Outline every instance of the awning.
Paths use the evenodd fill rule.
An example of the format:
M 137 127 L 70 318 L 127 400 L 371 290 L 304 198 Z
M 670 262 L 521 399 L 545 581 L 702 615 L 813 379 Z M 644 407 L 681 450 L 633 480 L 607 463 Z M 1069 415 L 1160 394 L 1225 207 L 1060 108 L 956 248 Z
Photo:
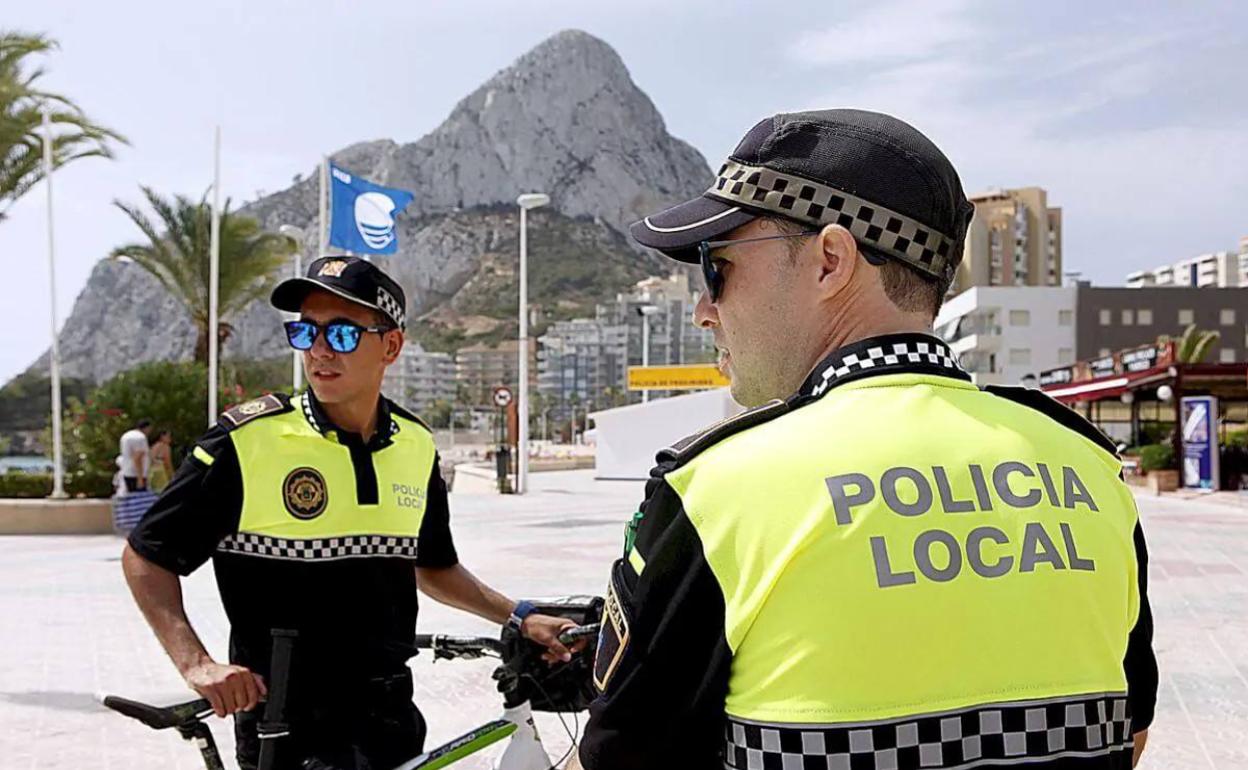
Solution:
M 1070 384 L 1064 384 L 1042 389 L 1045 393 L 1063 402 L 1093 401 L 1117 397 L 1126 392 L 1148 386 L 1153 386 L 1172 379 L 1169 366 L 1159 366 L 1137 372 L 1131 372 Z

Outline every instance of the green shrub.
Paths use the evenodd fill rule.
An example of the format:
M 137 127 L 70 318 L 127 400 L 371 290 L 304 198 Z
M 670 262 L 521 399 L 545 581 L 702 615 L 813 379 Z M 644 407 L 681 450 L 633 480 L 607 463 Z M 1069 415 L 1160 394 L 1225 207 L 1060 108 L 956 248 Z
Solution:
M 1151 444 L 1139 447 L 1140 465 L 1141 470 L 1147 472 L 1158 470 L 1172 470 L 1177 469 L 1173 446 L 1169 444 Z
M 51 474 L 11 471 L 0 475 L 0 498 L 39 498 L 46 497 L 52 492 L 53 484 L 53 478 Z
M 104 497 L 111 496 L 120 436 L 142 418 L 150 419 L 154 430 L 170 430 L 174 438 L 173 455 L 175 468 L 194 442 L 206 429 L 206 366 L 187 362 L 156 362 L 142 365 L 116 376 L 89 394 L 85 401 L 71 399 L 68 406 L 64 431 L 66 484 L 68 492 Z M 222 388 L 218 396 L 218 409 L 222 411 L 264 393 L 265 389 L 232 384 Z

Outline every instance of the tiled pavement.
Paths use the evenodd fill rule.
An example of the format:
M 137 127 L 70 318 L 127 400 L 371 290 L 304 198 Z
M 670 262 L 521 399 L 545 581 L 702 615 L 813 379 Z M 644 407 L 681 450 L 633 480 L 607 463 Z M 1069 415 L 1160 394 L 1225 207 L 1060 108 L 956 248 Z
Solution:
M 120 540 L 108 537 L 0 537 L 0 768 L 200 768 L 197 752 L 173 735 L 151 731 L 101 709 L 94 694 L 110 692 L 166 703 L 189 696 L 128 597 L 119 569 Z M 1162 673 L 1159 711 L 1143 766 L 1149 770 L 1248 769 L 1248 505 L 1230 494 L 1214 498 L 1140 497 L 1153 554 L 1152 592 Z M 463 562 L 492 584 L 517 597 L 600 592 L 608 560 L 618 551 L 622 525 L 640 498 L 640 482 L 593 482 L 588 472 L 534 474 L 535 493 L 521 498 L 455 494 L 452 499 L 454 529 Z M 426 655 L 414 660 L 418 700 L 431 724 L 431 741 L 448 739 L 498 712 L 499 702 L 489 681 L 489 662 L 430 662 Z M 212 652 L 223 654 L 226 630 L 208 569 L 187 580 L 186 597 L 191 617 Z M 489 625 L 426 601 L 422 607 L 421 630 L 490 634 Z M 569 742 L 555 717 L 540 715 L 538 724 L 554 758 L 562 754 Z M 225 755 L 232 756 L 230 729 L 216 721 L 218 739 Z M 483 760 L 463 763 L 466 770 L 488 767 Z

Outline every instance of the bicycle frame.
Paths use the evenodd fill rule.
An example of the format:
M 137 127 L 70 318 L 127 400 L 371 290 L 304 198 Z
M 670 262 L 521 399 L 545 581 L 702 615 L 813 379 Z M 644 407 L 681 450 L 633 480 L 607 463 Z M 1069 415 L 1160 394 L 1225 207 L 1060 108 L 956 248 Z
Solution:
M 393 770 L 440 770 L 507 738 L 512 740 L 494 764 L 495 770 L 552 770 L 552 763 L 540 739 L 529 701 L 505 705 L 502 716 L 402 764 Z M 200 752 L 207 770 L 226 770 L 209 727 L 204 721 L 214 710 L 205 698 L 165 707 L 159 707 L 114 696 L 107 696 L 102 700 L 105 706 L 155 729 L 175 728 L 183 738 L 194 743 Z M 274 741 L 290 734 L 285 719 L 285 698 L 291 649 L 296 633 L 274 629 L 273 671 L 275 675 L 260 727 L 261 747 L 260 768 L 272 767 Z M 416 646 L 432 649 L 436 658 L 502 657 L 502 644 L 496 639 L 470 637 L 420 636 Z M 564 644 L 597 634 L 595 625 L 571 629 L 559 637 Z

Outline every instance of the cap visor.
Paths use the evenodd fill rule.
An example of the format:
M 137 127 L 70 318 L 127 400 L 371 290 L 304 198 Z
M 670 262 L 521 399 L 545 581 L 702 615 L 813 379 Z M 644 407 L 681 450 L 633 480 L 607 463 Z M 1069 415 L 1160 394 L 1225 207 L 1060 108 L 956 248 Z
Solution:
M 696 246 L 700 241 L 713 239 L 741 226 L 756 218 L 759 214 L 739 206 L 706 196 L 702 196 L 643 219 L 630 226 L 630 234 L 641 245 L 656 249 L 673 259 L 693 263 L 698 261 Z
M 296 313 L 300 312 L 304 300 L 311 291 L 321 290 L 334 295 L 361 306 L 384 313 L 378 305 L 366 302 L 333 286 L 305 277 L 297 277 L 284 280 L 275 288 L 271 295 L 270 301 L 273 306 L 279 310 Z

